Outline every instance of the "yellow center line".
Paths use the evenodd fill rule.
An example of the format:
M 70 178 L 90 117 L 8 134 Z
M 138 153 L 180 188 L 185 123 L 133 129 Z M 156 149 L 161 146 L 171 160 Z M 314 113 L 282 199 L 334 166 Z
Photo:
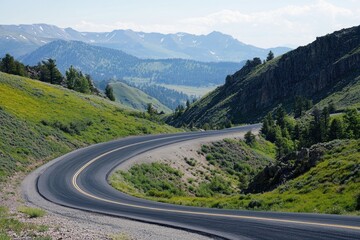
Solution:
M 151 210 L 165 212 L 196 215 L 205 216 L 224 217 L 228 218 L 256 220 L 277 222 L 286 223 L 290 223 L 308 225 L 326 227 L 330 227 L 355 230 L 360 230 L 360 227 L 347 225 L 330 224 L 314 222 L 301 221 L 282 219 L 270 218 L 262 217 L 246 216 L 226 214 L 216 213 L 211 213 L 191 211 L 157 208 L 159 207 L 150 207 L 133 204 L 124 203 L 103 198 L 93 195 L 81 189 L 77 183 L 78 176 L 89 166 L 96 161 L 105 156 L 112 153 L 123 149 L 142 144 L 146 143 L 160 140 L 160 139 L 152 139 L 154 140 L 149 140 L 132 144 L 125 146 L 117 148 L 102 154 L 91 160 L 84 165 L 73 175 L 72 182 L 73 185 L 77 191 L 91 198 L 105 202 L 114 204 L 124 206 L 141 209 Z M 161 140 L 170 138 L 175 138 L 173 137 L 164 137 L 166 138 L 161 138 Z

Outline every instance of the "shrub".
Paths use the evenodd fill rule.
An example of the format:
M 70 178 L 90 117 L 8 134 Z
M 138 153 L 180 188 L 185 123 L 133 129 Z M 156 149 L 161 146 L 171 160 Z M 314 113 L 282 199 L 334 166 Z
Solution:
M 358 193 L 356 197 L 356 205 L 355 210 L 360 210 L 360 193 Z
M 38 208 L 35 208 L 23 206 L 18 208 L 18 211 L 27 215 L 28 215 L 29 218 L 35 218 L 44 216 L 47 213 L 43 210 Z
M 248 208 L 254 209 L 255 208 L 260 208 L 262 205 L 262 201 L 260 200 L 254 199 L 256 200 L 251 200 L 248 205 Z
M 206 154 L 206 160 L 208 160 L 209 161 L 214 159 L 213 155 L 212 154 L 208 154 L 207 156 Z
M 214 194 L 213 193 L 209 187 L 209 184 L 204 183 L 200 183 L 196 191 L 196 194 L 194 194 L 198 197 L 210 197 Z
M 193 158 L 187 159 L 189 158 L 185 158 L 185 160 L 188 165 L 192 166 L 192 167 L 196 165 L 196 160 Z
M 253 145 L 255 143 L 256 139 L 254 134 L 250 131 L 249 131 L 245 134 L 244 139 L 245 137 L 245 142 L 249 145 Z
M 232 192 L 230 186 L 230 182 L 226 181 L 225 179 L 220 176 L 215 176 L 211 181 L 209 185 L 210 190 L 217 193 L 228 194 L 229 194 Z
M 11 240 L 11 239 L 8 235 L 4 233 L 0 233 L 0 239 L 3 240 Z

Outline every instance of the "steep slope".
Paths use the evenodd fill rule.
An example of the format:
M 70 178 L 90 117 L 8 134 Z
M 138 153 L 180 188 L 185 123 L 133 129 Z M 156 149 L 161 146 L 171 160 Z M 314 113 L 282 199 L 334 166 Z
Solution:
M 340 91 L 350 91 L 351 85 L 358 85 L 360 73 L 360 26 L 335 32 L 319 38 L 311 44 L 299 48 L 263 64 L 258 65 L 254 68 L 244 67 L 233 75 L 227 77 L 225 84 L 209 94 L 195 104 L 181 116 L 169 121 L 176 125 L 193 123 L 198 126 L 208 123 L 215 125 L 229 120 L 235 123 L 257 121 L 263 117 L 266 113 L 282 103 L 289 110 L 293 105 L 295 96 L 302 96 L 312 100 L 316 103 Z M 358 103 L 359 90 L 354 90 L 352 99 L 345 98 L 340 104 L 353 105 Z
M 147 109 L 147 104 L 151 103 L 154 108 L 159 112 L 164 111 L 162 112 L 169 113 L 172 111 L 167 107 L 165 106 L 156 99 L 148 95 L 142 91 L 136 88 L 130 86 L 122 82 L 117 82 L 115 83 L 111 83 L 112 88 L 113 88 L 116 101 L 130 108 L 142 111 L 146 111 Z
M 78 41 L 65 41 L 59 40 L 50 43 L 38 49 L 20 60 L 26 64 L 35 65 L 40 61 L 49 58 L 56 59 L 59 69 L 63 72 L 72 65 L 80 70 L 89 74 L 96 80 L 108 80 L 112 78 L 130 80 L 135 80 L 143 82 L 162 83 L 197 86 L 219 84 L 223 83 L 223 76 L 235 72 L 238 68 L 242 66 L 242 63 L 228 63 L 224 62 L 214 63 L 206 63 L 189 60 L 176 59 L 154 60 L 145 60 L 134 57 L 121 51 L 108 48 L 94 46 Z
M 35 167 L 48 160 L 77 148 L 96 143 L 130 135 L 169 132 L 173 132 L 177 130 L 169 126 L 159 124 L 143 117 L 143 114 L 121 109 L 119 105 L 99 97 L 81 94 L 61 87 L 47 84 L 37 81 L 6 74 L 0 72 L 0 182 L 17 171 L 25 171 Z
M 239 62 L 257 56 L 265 58 L 267 53 L 271 50 L 277 55 L 283 54 L 291 49 L 283 47 L 269 49 L 264 49 L 245 44 L 228 35 L 223 34 L 219 32 L 213 32 L 207 35 L 196 35 L 185 33 L 168 34 L 136 32 L 131 30 L 115 30 L 111 32 L 103 32 L 99 33 L 93 32 L 88 32 L 82 33 L 70 28 L 60 28 L 52 25 L 42 24 L 34 24 L 32 25 L 0 25 L 0 56 L 9 53 L 17 57 L 27 54 L 33 51 L 37 48 L 55 40 L 70 40 L 86 42 L 97 46 L 101 46 L 121 50 L 129 54 L 142 58 L 150 58 L 154 59 L 169 58 L 177 58 L 190 59 L 200 61 L 230 61 Z

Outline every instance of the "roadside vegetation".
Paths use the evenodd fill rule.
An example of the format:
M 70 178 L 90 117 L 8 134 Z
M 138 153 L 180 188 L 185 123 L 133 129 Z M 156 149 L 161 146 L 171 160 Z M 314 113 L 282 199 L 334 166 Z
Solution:
M 183 205 L 220 208 L 296 212 L 305 212 L 360 215 L 360 114 L 354 109 L 346 109 L 344 113 L 331 117 L 332 106 L 327 106 L 320 110 L 315 107 L 310 112 L 306 111 L 312 103 L 299 98 L 297 107 L 298 119 L 288 115 L 283 108 L 279 108 L 273 113 L 269 113 L 264 120 L 260 136 L 255 136 L 249 131 L 243 141 L 229 139 L 202 146 L 199 150 L 199 158 L 204 157 L 212 168 L 202 174 L 204 178 L 189 179 L 185 180 L 181 178 L 183 173 L 177 170 L 176 165 L 170 166 L 162 163 L 167 171 L 156 176 L 150 174 L 155 168 L 155 163 L 138 165 L 133 167 L 127 172 L 119 171 L 111 177 L 110 182 L 115 188 L 133 195 L 158 201 Z M 165 179 L 167 183 L 172 183 L 171 187 L 161 184 L 154 186 L 143 187 L 146 180 L 155 183 L 157 179 Z M 197 159 L 184 159 L 191 166 L 196 166 Z M 146 169 L 141 176 L 142 181 L 135 182 L 139 179 L 139 169 Z M 169 175 L 172 171 L 176 171 L 176 175 Z M 154 188 L 158 194 L 152 194 Z M 163 195 L 168 189 L 172 190 Z
M 52 238 L 45 233 L 49 228 L 45 225 L 37 225 L 29 223 L 22 222 L 18 220 L 15 214 L 11 214 L 7 208 L 0 206 L 0 240 L 7 240 L 14 239 L 16 235 L 22 238 L 38 240 L 48 240 Z
M 178 131 L 160 122 L 151 121 L 152 118 L 149 114 L 125 110 L 118 105 L 100 97 L 78 93 L 58 86 L 51 85 L 21 77 L 0 73 L 0 131 L 3 135 L 0 139 L 0 181 L 4 180 L 16 171 L 26 171 L 33 168 L 46 161 L 77 148 L 90 144 L 102 142 L 131 135 L 172 132 Z
M 38 208 L 29 207 L 25 206 L 22 206 L 18 208 L 18 211 L 22 213 L 27 215 L 30 218 L 35 218 L 42 217 L 47 213 L 43 210 Z
M 2 190 L 14 175 L 26 173 L 48 161 L 75 149 L 89 145 L 131 135 L 174 132 L 179 131 L 165 124 L 146 113 L 126 110 L 120 105 L 101 97 L 77 92 L 63 87 L 0 72 L 0 179 L 1 199 L 5 201 L 9 196 Z M 40 232 L 46 232 L 46 226 L 24 223 L 18 220 L 20 216 L 11 214 L 0 202 L 0 239 L 12 239 L 16 237 L 21 237 L 35 239 L 52 239 Z M 40 209 L 21 207 L 17 210 L 30 218 L 42 217 L 45 213 Z
M 127 171 L 116 171 L 110 178 L 110 183 L 117 189 L 135 196 L 147 198 L 166 202 L 177 203 L 192 205 L 191 202 L 201 205 L 207 200 L 214 199 L 220 199 L 224 197 L 238 194 L 248 186 L 249 180 L 268 164 L 272 162 L 275 155 L 275 146 L 269 142 L 262 139 L 258 139 L 250 146 L 241 140 L 237 140 L 225 139 L 225 140 L 202 146 L 198 153 L 199 158 L 204 158 L 207 165 L 201 168 L 199 160 L 192 158 L 184 158 L 188 171 L 192 173 L 192 177 L 187 176 L 178 169 L 165 163 L 154 162 L 135 165 Z

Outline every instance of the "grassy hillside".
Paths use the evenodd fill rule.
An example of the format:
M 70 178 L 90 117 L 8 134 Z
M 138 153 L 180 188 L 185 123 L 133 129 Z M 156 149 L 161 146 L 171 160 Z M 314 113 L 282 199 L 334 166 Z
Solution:
M 147 109 L 147 104 L 151 102 L 152 106 L 160 112 L 162 111 L 166 113 L 170 113 L 172 111 L 167 107 L 165 106 L 156 99 L 148 95 L 142 91 L 138 89 L 121 82 L 115 82 L 117 83 L 112 83 L 110 84 L 113 88 L 116 101 L 127 107 L 138 110 L 142 111 L 146 111 Z
M 360 109 L 360 76 L 356 78 L 346 86 L 340 89 L 336 92 L 331 94 L 327 97 L 320 101 L 317 105 L 320 109 L 332 103 L 334 104 L 337 110 L 343 110 L 349 107 L 352 107 Z
M 212 175 L 208 175 L 206 182 L 197 183 L 193 180 L 180 181 L 184 174 L 173 166 L 157 163 L 136 165 L 127 172 L 119 172 L 112 176 L 111 182 L 114 187 L 133 195 L 159 201 L 184 205 L 219 208 L 298 212 L 309 212 L 339 214 L 353 214 L 360 215 L 360 140 L 337 140 L 324 144 L 320 144 L 316 147 L 323 150 L 323 154 L 315 166 L 300 176 L 282 184 L 273 191 L 256 194 L 243 194 L 230 188 L 234 182 L 231 182 L 232 176 L 240 176 L 237 178 L 239 185 L 237 189 L 241 188 L 241 183 L 245 181 L 247 177 L 252 177 L 258 170 L 256 169 L 265 165 L 254 165 L 254 157 L 245 153 L 261 154 L 262 158 L 274 157 L 273 146 L 259 143 L 250 148 L 243 144 L 229 152 L 222 146 L 215 148 L 218 144 L 203 147 L 201 151 L 206 153 L 206 157 L 211 162 L 220 166 Z M 238 162 L 243 164 L 232 164 L 233 152 L 237 152 L 239 157 Z M 221 154 L 222 158 L 213 157 L 214 153 L 208 151 L 213 148 L 217 154 Z M 163 175 L 171 180 L 165 183 L 161 181 Z M 228 167 L 235 171 L 234 175 L 229 171 Z M 247 167 L 246 160 L 250 163 Z M 194 158 L 191 162 L 197 162 Z M 226 150 L 221 153 L 221 149 Z
M 171 132 L 177 131 L 174 128 L 151 121 L 141 114 L 120 108 L 118 104 L 109 101 L 95 96 L 81 94 L 64 88 L 16 76 L 0 73 L 0 181 L 16 171 L 25 171 L 30 167 L 34 167 L 43 161 L 48 160 L 77 148 L 90 144 L 106 141 L 117 138 L 131 135 Z
M 184 163 L 177 161 L 170 164 L 162 162 L 146 163 L 133 166 L 128 172 L 118 171 L 111 176 L 110 181 L 115 188 L 133 195 L 167 202 L 172 202 L 181 201 L 189 199 L 189 206 L 191 201 L 202 200 L 205 198 L 220 198 L 229 195 L 239 194 L 242 189 L 246 189 L 249 182 L 258 172 L 273 161 L 275 149 L 273 144 L 262 139 L 258 141 L 250 147 L 245 142 L 237 140 L 225 139 L 201 147 L 196 158 L 183 158 Z

